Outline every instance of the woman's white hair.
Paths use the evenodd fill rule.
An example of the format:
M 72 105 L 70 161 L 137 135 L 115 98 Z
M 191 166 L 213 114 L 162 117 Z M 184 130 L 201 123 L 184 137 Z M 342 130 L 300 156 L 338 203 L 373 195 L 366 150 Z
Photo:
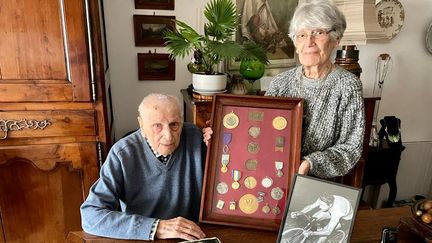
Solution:
M 330 31 L 330 36 L 335 39 L 342 38 L 344 32 L 346 28 L 346 22 L 345 17 L 341 11 L 337 7 L 333 2 L 326 0 L 311 0 L 299 5 L 296 9 L 290 24 L 289 31 L 289 35 L 291 39 L 295 42 L 294 37 L 297 32 L 302 29 L 321 29 Z
M 152 100 L 156 100 L 164 102 L 169 103 L 174 103 L 177 107 L 180 114 L 181 120 L 182 122 L 183 120 L 183 110 L 181 105 L 177 97 L 175 96 L 157 93 L 150 93 L 150 94 L 144 97 L 139 106 L 138 109 L 139 116 L 142 118 L 146 118 L 147 111 L 148 107 L 147 103 Z

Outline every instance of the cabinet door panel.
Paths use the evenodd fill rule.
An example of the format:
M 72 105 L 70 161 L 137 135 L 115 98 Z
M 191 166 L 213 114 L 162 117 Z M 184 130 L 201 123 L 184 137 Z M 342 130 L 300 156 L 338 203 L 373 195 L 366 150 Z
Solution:
M 0 40 L 0 102 L 41 101 L 90 101 L 90 93 L 89 62 L 86 31 L 86 21 L 84 7 L 84 1 L 66 0 L 39 0 L 37 1 L 0 1 L 1 12 L 0 17 L 0 32 L 2 36 Z
M 96 180 L 98 171 L 96 164 L 96 145 L 91 143 L 85 144 L 67 144 L 27 146 L 8 146 L 0 147 L 0 196 L 0 207 L 3 225 L 3 231 L 7 242 L 44 242 L 48 239 L 52 242 L 64 242 L 68 232 L 81 229 L 79 208 L 85 197 L 91 184 Z
M 93 110 L 60 110 L 48 111 L 44 111 L 16 111 L 0 112 L 0 138 L 36 138 L 43 137 L 66 136 L 96 136 L 95 111 Z M 40 125 L 36 125 L 38 121 Z M 45 122 L 46 124 L 40 123 L 41 122 Z M 6 130 L 9 130 L 6 135 Z M 0 139 L 0 141 L 0 146 L 2 143 Z

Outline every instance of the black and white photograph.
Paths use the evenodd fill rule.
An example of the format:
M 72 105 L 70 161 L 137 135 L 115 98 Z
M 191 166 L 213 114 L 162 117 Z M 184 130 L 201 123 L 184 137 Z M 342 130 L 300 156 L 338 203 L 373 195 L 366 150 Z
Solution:
M 290 197 L 285 212 L 284 219 L 281 225 L 277 243 L 306 243 L 327 242 L 340 243 L 349 242 L 350 236 L 353 226 L 361 193 L 361 189 L 356 188 L 307 176 L 296 175 Z

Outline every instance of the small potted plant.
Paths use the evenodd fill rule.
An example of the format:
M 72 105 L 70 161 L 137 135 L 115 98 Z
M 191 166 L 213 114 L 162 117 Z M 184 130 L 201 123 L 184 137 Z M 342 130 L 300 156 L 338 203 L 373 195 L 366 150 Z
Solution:
M 236 30 L 238 22 L 238 17 L 236 7 L 232 0 L 211 0 L 206 6 L 203 13 L 208 21 L 204 26 L 204 34 L 200 34 L 184 22 L 176 20 L 176 28 L 173 30 L 169 30 L 164 33 L 165 43 L 169 50 L 171 58 L 183 58 L 193 52 L 192 62 L 188 66 L 189 71 L 193 72 L 192 84 L 194 89 L 198 91 L 213 92 L 224 90 L 226 86 L 226 74 L 220 73 L 217 67 L 223 60 L 234 60 L 238 61 L 245 60 L 257 60 L 263 63 L 268 63 L 265 49 L 253 42 L 245 42 L 241 44 L 231 40 Z

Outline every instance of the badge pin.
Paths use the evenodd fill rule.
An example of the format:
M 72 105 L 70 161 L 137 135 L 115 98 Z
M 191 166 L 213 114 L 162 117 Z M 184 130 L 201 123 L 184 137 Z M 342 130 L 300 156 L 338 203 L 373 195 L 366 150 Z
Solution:
M 220 200 L 218 200 L 216 207 L 219 209 L 223 209 L 224 205 L 224 201 Z

